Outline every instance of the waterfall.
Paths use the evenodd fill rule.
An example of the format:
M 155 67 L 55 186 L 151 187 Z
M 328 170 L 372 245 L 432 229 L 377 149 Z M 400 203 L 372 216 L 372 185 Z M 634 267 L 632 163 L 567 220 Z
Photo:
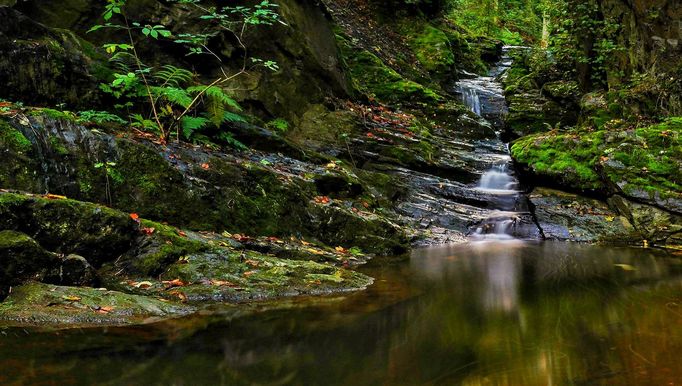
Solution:
M 480 116 L 481 114 L 481 103 L 479 94 L 475 88 L 461 88 L 460 91 L 465 104 L 469 107 L 471 111 Z
M 527 207 L 518 204 L 524 198 L 517 189 L 518 181 L 513 175 L 509 167 L 511 159 L 507 154 L 501 162 L 499 155 L 493 155 L 490 167 L 481 177 L 477 186 L 472 188 L 488 199 L 491 213 L 478 224 L 472 234 L 473 238 L 479 240 L 506 240 L 515 239 L 514 234 L 519 234 L 518 228 L 523 227 L 523 218 L 528 216 Z M 499 129 L 498 133 L 498 139 L 500 143 L 499 133 L 504 127 L 504 115 L 508 111 L 499 79 L 511 65 L 511 58 L 506 54 L 511 47 L 505 47 L 505 54 L 500 62 L 485 76 L 460 80 L 457 84 L 456 90 L 465 105 L 473 112 Z
M 479 190 L 509 192 L 516 192 L 515 188 L 517 185 L 515 178 L 508 173 L 506 164 L 502 165 L 496 165 L 482 175 L 478 188 Z

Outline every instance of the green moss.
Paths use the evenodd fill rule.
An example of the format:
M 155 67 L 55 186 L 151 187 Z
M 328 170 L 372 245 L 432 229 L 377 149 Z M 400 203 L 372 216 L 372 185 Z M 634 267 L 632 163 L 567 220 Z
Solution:
M 18 130 L 14 128 L 5 121 L 0 120 L 0 144 L 3 148 L 7 148 L 11 149 L 20 153 L 25 153 L 29 152 L 32 148 L 32 143 Z
M 30 111 L 30 115 L 41 116 L 47 116 L 54 119 L 61 120 L 66 120 L 74 122 L 77 120 L 77 116 L 73 113 L 69 111 L 64 111 L 48 108 L 41 108 Z
M 84 288 L 66 287 L 35 283 L 30 283 L 14 288 L 12 293 L 5 302 L 0 303 L 0 319 L 5 325 L 14 322 L 20 325 L 33 324 L 43 326 L 48 325 L 57 326 L 68 325 L 69 327 L 99 325 L 118 325 L 140 323 L 151 317 L 166 317 L 184 315 L 194 311 L 193 307 L 161 301 L 151 297 L 126 294 L 114 291 L 103 291 L 92 288 Z
M 57 137 L 50 137 L 49 140 L 51 148 L 54 152 L 60 155 L 64 156 L 69 154 L 69 152 L 62 141 Z
M 583 190 L 594 190 L 604 188 L 595 169 L 596 163 L 600 153 L 598 145 L 601 141 L 598 135 L 592 136 L 587 133 L 586 138 L 577 137 L 573 134 L 561 134 L 554 132 L 548 134 L 533 135 L 519 139 L 512 145 L 511 152 L 516 161 L 526 165 L 535 173 L 553 178 L 571 187 Z
M 419 28 L 408 27 L 409 44 L 419 61 L 426 70 L 440 77 L 442 77 L 450 74 L 455 63 L 455 58 L 451 48 L 450 42 L 446 34 L 442 31 L 429 24 L 426 24 Z
M 642 198 L 647 198 L 638 192 L 644 192 L 652 200 L 671 198 L 681 199 L 682 193 L 682 141 L 679 136 L 682 131 L 682 118 L 672 118 L 659 124 L 636 129 L 619 126 L 595 131 L 585 130 L 573 130 L 562 133 L 555 132 L 533 135 L 522 138 L 514 143 L 511 150 L 514 158 L 537 174 L 549 177 L 573 188 L 584 189 L 622 189 L 624 193 Z
M 337 34 L 337 39 L 345 64 L 348 68 L 354 88 L 360 93 L 373 97 L 385 102 L 402 102 L 407 103 L 411 102 L 434 103 L 442 99 L 437 92 L 411 80 L 406 79 L 391 68 L 385 65 L 376 55 L 352 45 L 350 41 Z

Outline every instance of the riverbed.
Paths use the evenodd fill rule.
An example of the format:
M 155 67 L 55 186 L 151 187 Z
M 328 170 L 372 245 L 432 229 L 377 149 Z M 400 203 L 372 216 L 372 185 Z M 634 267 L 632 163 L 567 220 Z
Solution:
M 241 306 L 215 306 L 190 317 L 132 327 L 57 330 L 0 329 L 0 384 L 87 385 L 412 385 L 488 384 L 505 385 L 600 384 L 670 385 L 682 378 L 679 356 L 682 344 L 682 256 L 657 250 L 514 240 L 474 242 L 464 245 L 416 250 L 408 260 L 393 262 L 377 260 L 361 270 L 377 278 L 368 291 L 326 298 L 309 298 Z

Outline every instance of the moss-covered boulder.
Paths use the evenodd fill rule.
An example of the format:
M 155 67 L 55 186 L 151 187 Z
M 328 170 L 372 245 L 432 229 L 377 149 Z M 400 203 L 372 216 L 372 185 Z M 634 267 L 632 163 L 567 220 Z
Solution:
M 610 208 L 605 202 L 555 190 L 543 188 L 537 188 L 528 196 L 534 206 L 534 213 L 538 224 L 545 238 L 551 240 L 586 242 L 601 242 L 634 243 L 641 241 L 642 237 L 635 229 L 626 216 L 621 216 Z
M 598 133 L 587 132 L 582 135 L 578 132 L 563 133 L 556 131 L 551 131 L 521 138 L 513 143 L 511 150 L 512 157 L 523 168 L 525 172 L 541 178 L 546 183 L 584 191 L 604 190 L 605 187 L 596 169 L 601 147 L 603 144 L 604 132 Z
M 195 311 L 193 307 L 177 303 L 166 302 L 147 296 L 134 295 L 103 289 L 67 287 L 33 282 L 14 288 L 11 295 L 0 304 L 0 325 L 13 326 L 84 327 L 102 325 L 117 325 L 136 324 L 157 321 L 161 319 L 185 315 Z
M 548 183 L 575 190 L 596 191 L 606 195 L 619 194 L 677 213 L 682 213 L 682 141 L 679 134 L 682 129 L 682 119 L 672 118 L 664 122 L 646 127 L 637 128 L 631 127 L 622 121 L 613 121 L 602 130 L 578 129 L 565 132 L 554 131 L 521 138 L 512 145 L 511 151 L 514 158 L 526 171 Z
M 96 205 L 67 199 L 57 196 L 40 197 L 6 193 L 0 193 L 0 229 L 17 231 L 28 234 L 47 250 L 67 255 L 72 253 L 87 257 L 88 261 L 97 266 L 108 260 L 114 259 L 131 248 L 136 232 L 136 223 L 126 214 Z
M 452 77 L 454 73 L 455 57 L 452 50 L 451 43 L 445 32 L 428 23 L 421 24 L 410 21 L 410 24 L 406 24 L 403 28 L 403 32 L 408 38 L 408 44 L 423 67 L 437 80 L 442 81 Z
M 58 266 L 58 259 L 56 255 L 47 251 L 43 248 L 34 240 L 26 234 L 10 230 L 0 230 L 0 298 L 7 293 L 9 287 L 20 284 L 28 280 L 41 280 L 52 270 Z
M 514 137 L 519 137 L 535 133 L 544 132 L 553 128 L 561 120 L 561 105 L 544 97 L 538 92 L 529 92 L 508 96 L 509 110 L 505 120 L 508 130 Z

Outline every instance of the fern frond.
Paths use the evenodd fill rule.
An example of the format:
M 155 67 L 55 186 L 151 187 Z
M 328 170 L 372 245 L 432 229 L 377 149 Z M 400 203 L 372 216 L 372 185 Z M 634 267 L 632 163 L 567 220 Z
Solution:
M 220 102 L 225 106 L 229 107 L 236 111 L 242 111 L 241 106 L 221 88 L 217 86 L 211 86 L 200 85 L 187 88 L 187 92 L 191 94 L 198 94 L 203 92 L 207 99 L 213 99 Z
M 238 114 L 227 111 L 223 113 L 223 122 L 247 122 L 245 118 L 242 116 Z
M 215 126 L 219 127 L 223 121 L 224 114 L 226 113 L 225 106 L 220 100 L 213 98 L 208 97 L 205 103 L 206 111 L 208 116 L 211 121 Z
M 244 144 L 235 138 L 234 138 L 232 134 L 228 132 L 222 132 L 218 134 L 217 138 L 225 142 L 229 145 L 239 150 L 248 150 L 248 147 Z
M 194 132 L 203 128 L 210 122 L 208 118 L 202 117 L 198 117 L 184 116 L 180 121 L 180 125 L 182 129 L 183 134 L 186 139 L 190 139 Z
M 154 72 L 153 76 L 157 83 L 161 85 L 160 87 L 164 87 L 169 86 L 178 88 L 183 84 L 190 82 L 195 75 L 190 71 L 185 69 L 170 65 L 165 65 L 159 70 Z
M 188 108 L 191 104 L 193 99 L 184 89 L 172 87 L 150 87 L 150 90 L 154 96 L 165 99 L 167 101 L 173 104 L 178 105 L 184 108 Z

